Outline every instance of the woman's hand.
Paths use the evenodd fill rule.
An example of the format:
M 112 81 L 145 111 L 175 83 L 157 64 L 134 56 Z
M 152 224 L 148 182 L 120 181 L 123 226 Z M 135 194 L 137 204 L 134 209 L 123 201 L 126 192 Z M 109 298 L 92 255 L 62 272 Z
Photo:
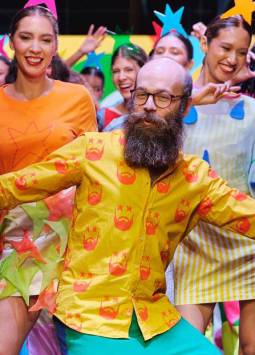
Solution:
M 191 35 L 194 36 L 200 41 L 201 37 L 204 36 L 204 35 L 206 31 L 207 27 L 204 23 L 200 22 L 196 23 L 192 26 L 192 28 Z
M 88 31 L 87 36 L 86 38 L 78 50 L 84 55 L 96 50 L 100 45 L 102 41 L 103 41 L 107 34 L 106 32 L 107 28 L 103 26 L 100 26 L 94 33 L 94 27 L 96 27 L 92 24 L 91 24 Z
M 193 88 L 192 95 L 192 105 L 202 105 L 213 104 L 219 101 L 222 97 L 226 96 L 230 97 L 237 97 L 241 94 L 235 93 L 240 90 L 240 86 L 234 86 L 229 82 L 225 82 L 227 83 L 221 84 L 209 83 L 204 86 L 200 88 Z
M 94 33 L 94 26 L 95 25 L 91 24 L 88 31 L 86 39 L 84 41 L 75 53 L 74 53 L 64 62 L 68 65 L 66 66 L 72 67 L 80 58 L 89 53 L 96 50 L 100 45 L 102 41 L 103 41 L 107 34 L 106 32 L 107 28 L 103 26 L 100 26 Z

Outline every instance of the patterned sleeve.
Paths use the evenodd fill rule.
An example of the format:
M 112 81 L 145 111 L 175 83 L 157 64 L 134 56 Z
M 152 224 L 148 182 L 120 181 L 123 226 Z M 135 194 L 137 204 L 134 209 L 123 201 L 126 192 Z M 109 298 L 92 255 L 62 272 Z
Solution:
M 202 220 L 209 223 L 247 236 L 255 239 L 255 200 L 244 193 L 232 188 L 230 188 L 224 180 L 218 177 L 214 177 L 208 181 L 208 189 L 206 194 L 202 199 L 197 209 L 197 213 Z
M 45 161 L 31 165 L 21 170 L 3 175 L 0 176 L 0 209 L 13 208 L 19 204 L 26 202 L 30 202 L 43 199 L 52 194 L 74 185 L 79 185 L 82 178 L 82 173 L 81 166 L 83 158 L 83 154 L 85 147 L 85 136 L 81 136 L 73 141 L 52 153 L 47 157 Z

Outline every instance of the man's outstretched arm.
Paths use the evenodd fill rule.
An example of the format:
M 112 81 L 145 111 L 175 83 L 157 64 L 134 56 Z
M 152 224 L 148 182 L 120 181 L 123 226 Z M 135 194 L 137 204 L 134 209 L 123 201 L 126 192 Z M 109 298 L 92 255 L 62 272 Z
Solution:
M 255 239 L 255 199 L 252 198 L 244 193 L 229 187 L 223 179 L 217 177 L 209 183 L 207 192 L 200 203 L 197 209 L 200 219 L 211 224 L 245 235 L 251 238 Z
M 0 176 L 0 209 L 8 209 L 13 208 L 17 205 L 26 202 L 30 202 L 42 199 L 50 195 L 69 187 L 73 185 L 77 185 L 81 182 L 82 176 L 81 166 L 84 154 L 83 154 L 85 147 L 85 136 L 81 136 L 70 143 L 50 154 L 45 161 L 31 165 L 21 170 L 3 175 Z

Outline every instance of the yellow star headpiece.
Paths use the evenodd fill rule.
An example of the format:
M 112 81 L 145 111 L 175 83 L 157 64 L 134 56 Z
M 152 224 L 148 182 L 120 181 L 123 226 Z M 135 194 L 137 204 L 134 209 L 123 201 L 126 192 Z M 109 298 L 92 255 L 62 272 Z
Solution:
M 234 0 L 236 5 L 227 11 L 220 17 L 225 18 L 232 16 L 238 15 L 242 15 L 245 20 L 251 25 L 252 19 L 252 14 L 255 10 L 255 2 L 254 2 L 251 0 Z

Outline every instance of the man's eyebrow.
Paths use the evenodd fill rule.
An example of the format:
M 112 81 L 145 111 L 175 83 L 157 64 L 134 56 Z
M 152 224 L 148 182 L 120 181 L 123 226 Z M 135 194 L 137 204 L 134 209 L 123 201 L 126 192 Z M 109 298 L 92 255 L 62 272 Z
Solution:
M 157 88 L 159 89 L 151 90 L 150 92 L 152 91 L 156 93 L 165 92 L 169 94 L 171 94 L 168 90 L 164 89 Z M 145 92 L 147 91 L 146 88 L 145 88 L 141 86 L 138 86 L 134 89 L 139 90 L 137 89 L 142 90 L 146 91 Z

